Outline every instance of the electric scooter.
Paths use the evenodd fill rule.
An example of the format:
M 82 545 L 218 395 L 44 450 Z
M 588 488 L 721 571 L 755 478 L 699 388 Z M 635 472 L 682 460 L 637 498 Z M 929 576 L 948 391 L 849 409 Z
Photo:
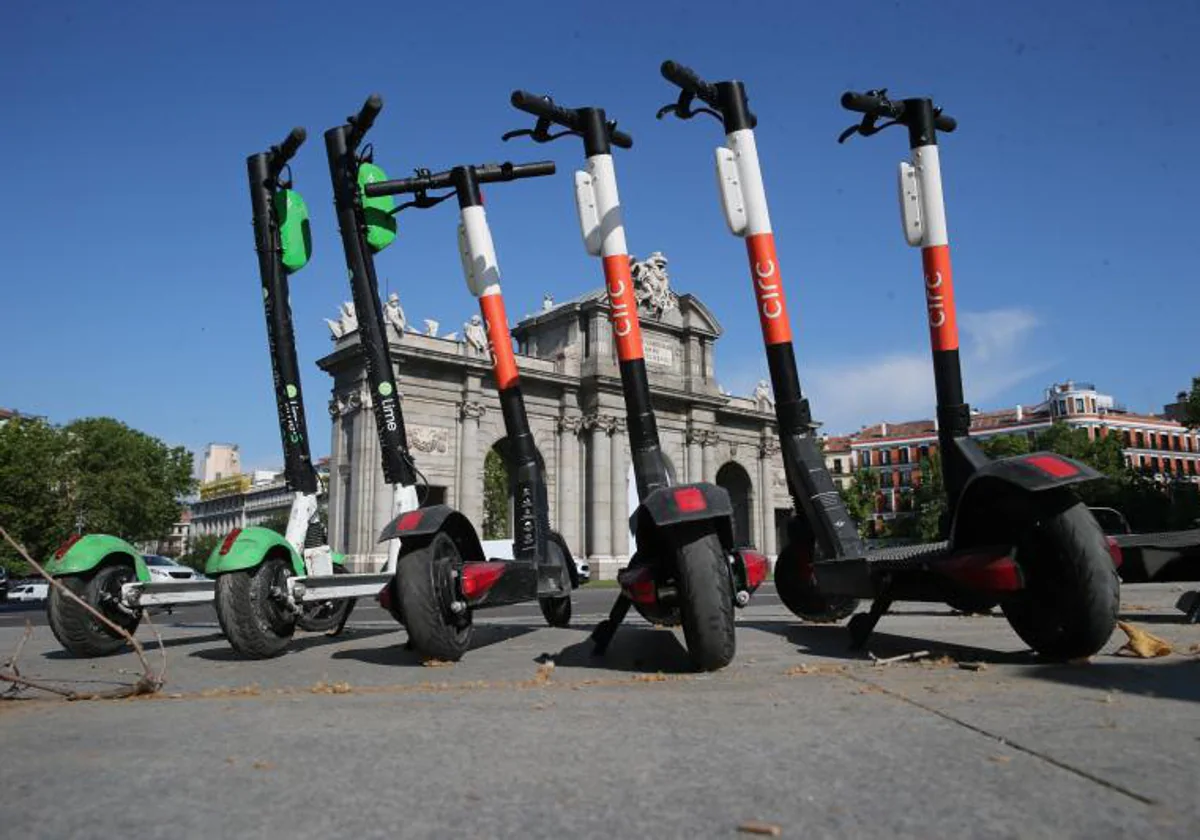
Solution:
M 564 540 L 550 530 L 543 468 L 529 429 L 499 287 L 499 274 L 478 184 L 553 173 L 553 164 L 462 167 L 434 175 L 424 172 L 413 178 L 391 182 L 369 156 L 355 152 L 365 130 L 360 121 L 332 129 L 325 134 L 338 215 L 376 408 L 382 434 L 387 432 L 385 479 L 402 485 L 411 483 L 417 471 L 407 448 L 404 423 L 386 344 L 375 342 L 385 334 L 374 263 L 372 237 L 383 243 L 395 230 L 395 214 L 408 207 L 426 208 L 457 195 L 462 217 L 460 240 L 467 283 L 479 300 L 487 325 L 495 376 L 506 426 L 516 502 L 514 560 L 489 560 L 469 519 L 446 504 L 401 511 L 382 531 L 380 540 L 400 545 L 394 573 L 380 600 L 407 629 L 411 645 L 426 656 L 449 661 L 459 661 L 472 642 L 474 611 L 537 599 L 548 625 L 567 626 L 571 612 L 570 590 L 577 584 L 575 566 Z M 392 195 L 414 193 L 414 201 L 394 209 Z M 427 191 L 451 187 L 454 192 L 430 198 Z
M 868 552 L 830 477 L 812 433 L 811 411 L 800 387 L 784 293 L 753 131 L 756 124 L 741 81 L 706 82 L 688 68 L 667 60 L 661 74 L 681 90 L 678 100 L 657 112 L 687 119 L 703 113 L 722 121 L 727 142 L 716 150 L 718 183 L 726 222 L 733 234 L 746 239 L 752 280 L 773 387 L 785 471 L 797 514 L 789 526 L 789 543 L 776 561 L 775 580 L 782 601 L 805 619 L 838 620 L 854 610 L 858 598 L 873 599 L 869 612 L 856 614 L 850 624 L 852 646 L 860 649 L 894 600 L 938 601 L 979 607 L 999 604 L 1016 633 L 1040 655 L 1054 660 L 1090 656 L 1107 642 L 1114 628 L 1119 604 L 1119 585 L 1114 565 L 1116 551 L 1071 487 L 1101 475 L 1083 464 L 1046 452 L 992 461 L 970 436 L 970 410 L 963 397 L 954 303 L 935 131 L 953 131 L 957 123 L 924 98 L 892 103 L 880 93 L 845 95 L 843 105 L 867 115 L 853 131 L 869 135 L 880 129 L 874 121 L 883 115 L 909 128 L 914 163 L 901 166 L 902 201 L 908 242 L 923 247 L 926 295 L 936 383 L 939 440 L 950 521 L 949 541 Z
M 316 632 L 341 632 L 355 603 L 351 598 L 296 600 L 289 590 L 289 578 L 312 580 L 345 574 L 344 556 L 330 551 L 324 527 L 317 519 L 319 479 L 311 457 L 290 306 L 289 277 L 307 264 L 311 254 L 311 237 L 307 207 L 299 193 L 293 190 L 289 162 L 307 137 L 303 128 L 294 128 L 283 143 L 247 158 L 253 221 L 281 441 L 284 449 L 286 486 L 294 494 L 284 535 L 259 526 L 232 529 L 208 557 L 205 572 L 216 580 L 216 611 L 220 625 L 233 649 L 245 656 L 262 659 L 282 653 L 296 628 Z
M 534 128 L 508 132 L 503 139 L 526 135 L 539 144 L 568 135 L 582 137 L 588 168 L 575 174 L 576 204 L 587 253 L 601 257 L 625 401 L 632 461 L 640 504 L 630 519 L 637 546 L 628 566 L 617 575 L 621 590 L 608 618 L 592 632 L 596 655 L 602 655 L 632 605 L 647 621 L 668 626 L 682 623 L 689 656 L 698 667 L 711 671 L 728 665 L 735 653 L 734 606 L 743 607 L 767 574 L 767 561 L 760 553 L 733 548 L 732 507 L 727 491 L 712 483 L 672 484 L 660 444 L 648 380 L 611 147 L 630 148 L 633 140 L 608 120 L 603 109 L 589 107 L 574 109 L 557 106 L 550 98 L 516 90 L 511 97 L 513 106 L 538 118 Z M 566 129 L 551 135 L 552 124 Z

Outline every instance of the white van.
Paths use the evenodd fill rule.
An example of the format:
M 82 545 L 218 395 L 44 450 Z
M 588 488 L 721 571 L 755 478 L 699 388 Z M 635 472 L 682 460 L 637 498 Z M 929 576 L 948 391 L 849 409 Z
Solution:
M 44 601 L 48 598 L 49 592 L 49 584 L 45 583 L 28 583 L 17 586 L 9 592 L 9 600 L 20 602 L 37 602 Z

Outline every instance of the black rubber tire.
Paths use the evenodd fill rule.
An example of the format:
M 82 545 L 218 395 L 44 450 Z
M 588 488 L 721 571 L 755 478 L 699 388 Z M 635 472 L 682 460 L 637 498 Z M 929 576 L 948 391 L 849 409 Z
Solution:
M 728 561 L 718 536 L 711 527 L 703 527 L 686 534 L 676 550 L 677 576 L 681 619 L 689 656 L 700 669 L 708 671 L 718 670 L 731 663 L 736 651 L 736 639 L 734 625 L 734 593 Z
M 330 600 L 304 605 L 296 618 L 296 627 L 307 632 L 322 633 L 339 632 L 344 626 L 355 606 L 357 599 L 349 598 L 345 599 Z M 335 575 L 349 573 L 343 566 L 334 564 L 333 569 Z
M 287 578 L 294 575 L 290 560 L 274 555 L 253 568 L 223 573 L 217 577 L 215 607 L 219 623 L 229 643 L 237 653 L 248 658 L 263 659 L 277 657 L 285 652 L 296 628 L 296 615 L 270 594 L 272 587 L 285 585 Z
M 1120 600 L 1119 579 L 1102 530 L 1084 504 L 1077 502 L 1067 507 L 1046 513 L 1028 529 L 1016 550 L 1016 558 L 1025 576 L 1026 588 L 1001 604 L 1005 616 L 1018 636 L 1043 658 L 1062 661 L 1087 657 L 1097 653 L 1109 640 L 1115 628 Z
M 557 551 L 557 557 L 562 566 L 562 587 L 567 594 L 563 596 L 539 598 L 539 605 L 544 618 L 550 627 L 564 628 L 569 626 L 572 613 L 572 602 L 570 592 L 576 585 L 576 574 L 573 568 L 574 562 L 563 538 L 553 531 L 549 537 L 551 552 Z
M 126 641 L 53 585 L 50 590 L 47 606 L 48 622 L 54 635 L 65 650 L 78 657 L 96 657 L 112 655 L 126 648 Z M 131 634 L 136 632 L 141 616 L 133 617 L 106 605 L 103 595 L 106 591 L 111 595 L 118 594 L 122 583 L 133 581 L 136 576 L 133 568 L 123 562 L 101 566 L 88 576 L 66 576 L 58 579 L 64 586 Z
M 813 582 L 811 573 L 806 574 L 800 547 L 790 542 L 777 557 L 774 572 L 774 580 L 777 592 L 784 605 L 797 616 L 810 623 L 837 623 L 849 617 L 858 609 L 859 599 L 839 596 L 829 597 L 823 595 Z M 802 550 L 811 551 L 811 545 Z
M 449 535 L 439 531 L 429 543 L 399 555 L 397 567 L 397 586 L 411 646 L 424 656 L 443 661 L 458 662 L 469 648 L 473 634 L 469 613 L 464 619 L 466 624 L 454 621 L 446 599 L 453 594 L 451 572 L 462 568 L 462 561 L 456 545 Z

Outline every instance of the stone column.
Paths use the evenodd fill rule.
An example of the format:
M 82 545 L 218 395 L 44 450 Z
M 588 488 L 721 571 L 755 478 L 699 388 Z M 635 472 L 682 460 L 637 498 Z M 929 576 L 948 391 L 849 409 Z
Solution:
M 481 419 L 486 412 L 485 406 L 476 401 L 465 401 L 458 404 L 459 417 L 462 424 L 462 447 L 457 459 L 459 468 L 457 477 L 458 489 L 458 508 L 470 521 L 482 524 L 483 519 L 482 500 L 482 488 L 485 453 L 478 452 L 478 432 Z
M 703 447 L 703 471 L 702 480 L 708 482 L 715 482 L 718 468 L 717 459 L 718 455 L 717 448 L 721 440 L 719 433 L 707 430 L 704 434 Z
M 705 433 L 691 426 L 686 433 L 687 456 L 686 471 L 686 483 L 695 483 L 703 480 L 702 459 L 702 447 Z
M 558 417 L 557 426 L 558 436 L 557 511 L 553 525 L 566 541 L 571 551 L 580 556 L 586 555 L 586 547 L 583 543 L 579 519 L 580 503 L 579 494 L 580 482 L 579 435 L 583 425 L 583 418 L 578 415 L 566 415 Z
M 624 565 L 629 553 L 627 500 L 628 490 L 628 470 L 629 460 L 625 418 L 613 418 L 613 424 L 610 432 L 611 456 L 610 465 L 611 485 L 610 512 L 612 554 L 618 566 Z
M 614 417 L 594 414 L 584 418 L 584 425 L 589 431 L 588 460 L 588 477 L 589 495 L 587 515 L 588 542 L 587 551 L 596 566 L 596 575 L 600 576 L 600 561 L 610 562 L 612 554 L 611 529 L 611 445 L 608 437 L 609 429 L 613 426 Z
M 770 557 L 778 554 L 778 548 L 776 539 L 774 489 L 772 464 L 780 449 L 778 441 L 768 429 L 759 443 L 758 480 L 760 490 L 758 495 L 761 500 L 761 513 L 762 536 L 759 547 L 762 552 Z

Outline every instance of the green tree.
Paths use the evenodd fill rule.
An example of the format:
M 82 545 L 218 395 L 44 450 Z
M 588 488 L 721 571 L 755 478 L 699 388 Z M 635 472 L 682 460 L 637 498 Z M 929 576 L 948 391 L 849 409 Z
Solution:
M 198 535 L 190 541 L 189 550 L 178 559 L 182 564 L 203 572 L 207 559 L 222 538 L 214 534 Z
M 111 418 L 89 418 L 72 422 L 61 429 L 68 442 L 71 485 L 71 505 L 81 531 L 113 534 L 133 542 L 156 538 L 167 532 L 179 517 L 181 506 L 179 499 L 193 488 L 191 453 L 182 447 L 169 447 L 161 441 Z
M 1064 423 L 1056 422 L 1047 430 L 1038 435 L 1034 445 L 1035 449 L 1049 451 L 1083 462 L 1110 478 L 1118 481 L 1128 479 L 1130 471 L 1125 461 L 1123 447 L 1116 434 L 1090 440 L 1087 431 L 1081 428 L 1072 428 Z
M 289 514 L 285 513 L 280 513 L 272 516 L 260 523 L 260 526 L 274 531 L 279 534 L 285 536 L 289 519 Z
M 946 519 L 947 504 L 942 473 L 940 453 L 934 452 L 928 457 L 920 460 L 920 482 L 913 492 L 913 508 L 916 514 L 915 519 L 914 536 L 921 541 L 930 542 L 945 539 L 947 535 L 948 523 Z
M 848 487 L 839 486 L 839 492 L 848 511 L 858 524 L 860 535 L 868 536 L 876 509 L 876 503 L 880 489 L 880 482 L 878 474 L 867 468 L 861 468 L 854 474 Z
M 12 419 L 0 428 L 0 524 L 36 558 L 45 558 L 71 534 L 74 524 L 68 491 L 70 485 L 66 442 L 59 430 L 40 420 L 25 418 Z M 0 545 L 0 562 L 12 575 L 25 576 L 32 570 L 6 542 Z
M 1190 392 L 1180 392 L 1179 398 L 1183 405 L 1183 424 L 1192 429 L 1200 428 L 1200 377 L 1194 377 Z
M 503 456 L 493 447 L 484 458 L 484 508 L 483 539 L 506 539 L 511 537 L 509 475 Z
M 995 459 L 1024 455 L 1031 452 L 1029 440 L 1026 435 L 1005 434 L 990 437 L 980 441 L 981 447 L 990 458 Z

